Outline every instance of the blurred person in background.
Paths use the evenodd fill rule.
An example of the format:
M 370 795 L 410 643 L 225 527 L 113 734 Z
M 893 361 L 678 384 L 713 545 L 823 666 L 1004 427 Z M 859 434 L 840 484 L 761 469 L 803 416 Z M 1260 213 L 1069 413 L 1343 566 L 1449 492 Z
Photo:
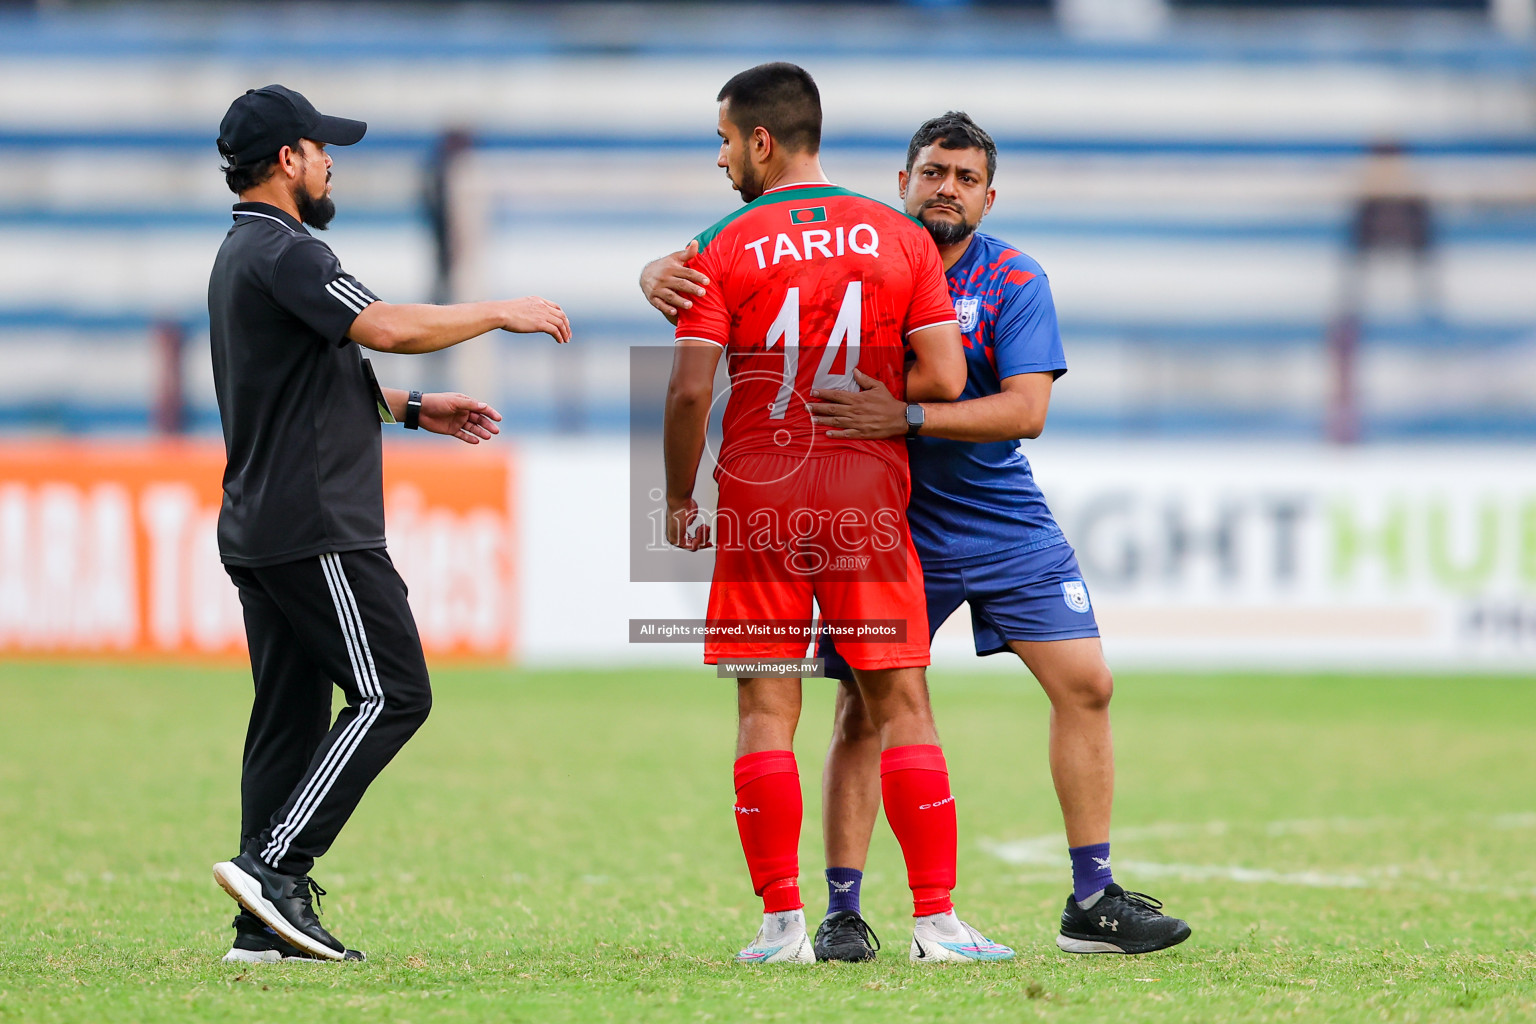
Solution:
M 1365 299 L 1366 277 L 1371 261 L 1396 256 L 1405 259 L 1411 268 L 1412 282 L 1407 302 L 1421 320 L 1440 320 L 1441 306 L 1437 237 L 1432 202 L 1421 182 L 1416 179 L 1403 146 L 1394 142 L 1380 142 L 1371 146 L 1359 196 L 1352 209 L 1343 303 L 1348 314 L 1358 316 Z
M 463 197 L 458 194 L 461 190 L 462 169 L 473 148 L 473 138 L 467 129 L 453 128 L 444 133 L 435 147 L 428 165 L 423 188 L 423 206 L 433 238 L 434 278 L 431 294 L 433 303 L 450 304 L 457 298 L 457 272 L 464 242 L 459 227 Z
M 228 961 L 363 960 L 320 925 L 312 865 L 329 849 L 369 785 L 426 718 L 432 702 L 428 672 L 405 586 L 385 550 L 380 422 L 399 422 L 476 444 L 497 434 L 498 411 L 462 394 L 381 389 L 358 346 L 393 353 L 431 353 L 498 329 L 570 339 L 570 324 L 560 307 L 537 297 L 439 306 L 388 304 L 342 268 L 333 251 L 306 229 L 324 230 L 335 214 L 327 145 L 355 145 L 367 131 L 364 122 L 322 115 L 301 94 L 276 84 L 237 97 L 222 121 L 218 140 L 227 186 L 240 197 L 208 284 L 213 370 L 227 456 L 217 537 L 222 561 L 239 591 L 256 690 L 242 764 L 240 853 L 215 867 L 215 879 L 242 907 Z M 341 687 L 348 703 L 331 722 L 332 685 Z
M 1328 437 L 1337 443 L 1350 444 L 1361 440 L 1362 422 L 1359 371 L 1360 342 L 1364 324 L 1385 305 L 1389 311 L 1393 302 L 1425 324 L 1439 323 L 1442 318 L 1441 288 L 1434 211 L 1430 197 L 1414 175 L 1403 146 L 1387 140 L 1370 146 L 1358 197 L 1353 201 L 1336 309 L 1327 328 L 1326 343 L 1332 368 L 1333 390 L 1328 419 Z
M 1017 442 L 1043 432 L 1053 381 L 1067 370 L 1054 305 L 1045 273 L 1036 261 L 1001 240 L 976 230 L 995 200 L 996 147 L 991 137 L 964 113 L 950 112 L 924 123 L 911 139 L 898 186 L 907 214 L 923 223 L 939 248 L 965 343 L 968 379 L 960 401 L 910 404 L 859 372 L 860 391 L 817 390 L 811 411 L 832 438 L 908 437 L 912 485 L 908 514 L 924 574 L 930 634 L 964 602 L 969 602 L 978 656 L 1013 651 L 1040 683 L 1051 701 L 1050 765 L 1064 819 L 1073 880 L 1056 942 L 1066 952 L 1144 953 L 1181 943 L 1191 933 L 1187 923 L 1161 913 L 1161 903 L 1114 882 L 1109 839 L 1114 773 L 1109 707 L 1113 686 L 1085 582 L 1071 548 L 1047 506 Z M 829 906 L 814 943 L 820 959 L 871 959 L 879 945 L 861 915 L 859 889 L 880 801 L 878 737 L 845 660 L 824 636 L 817 649 L 839 685 L 834 732 L 823 776 L 823 812 Z M 690 266 L 692 247 L 651 263 L 641 281 L 648 299 L 664 313 L 687 309 L 711 287 L 707 275 Z

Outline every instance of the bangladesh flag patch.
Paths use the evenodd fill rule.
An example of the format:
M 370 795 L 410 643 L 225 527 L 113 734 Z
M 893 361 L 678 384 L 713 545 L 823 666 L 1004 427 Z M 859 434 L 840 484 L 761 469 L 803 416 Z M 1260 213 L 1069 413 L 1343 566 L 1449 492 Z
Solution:
M 827 218 L 825 207 L 798 208 L 789 211 L 792 224 L 805 224 L 825 222 Z

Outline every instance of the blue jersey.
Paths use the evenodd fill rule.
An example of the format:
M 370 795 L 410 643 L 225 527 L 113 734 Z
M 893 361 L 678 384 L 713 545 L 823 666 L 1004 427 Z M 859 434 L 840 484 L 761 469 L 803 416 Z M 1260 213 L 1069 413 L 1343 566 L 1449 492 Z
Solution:
M 909 516 L 914 544 L 925 567 L 956 567 L 988 562 L 1003 553 L 1019 553 L 1065 542 L 1034 480 L 1028 460 L 1013 441 L 979 443 L 918 436 L 908 441 L 912 487 Z M 1066 363 L 1054 306 L 1045 273 L 1034 260 L 992 236 L 977 232 L 960 260 L 946 274 L 964 339 L 969 377 L 960 401 L 999 393 L 1002 378 L 1030 372 L 1066 373 Z

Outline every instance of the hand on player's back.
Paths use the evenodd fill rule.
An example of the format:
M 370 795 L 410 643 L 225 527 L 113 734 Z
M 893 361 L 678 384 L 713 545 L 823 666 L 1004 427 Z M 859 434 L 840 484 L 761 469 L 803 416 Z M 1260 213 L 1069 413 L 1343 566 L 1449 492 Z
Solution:
M 908 429 L 905 418 L 906 404 L 897 398 L 878 380 L 855 368 L 854 377 L 861 390 L 851 391 L 813 389 L 810 396 L 817 401 L 809 406 L 814 424 L 835 428 L 827 431 L 828 437 L 854 439 L 876 439 L 902 435 Z
M 708 277 L 701 272 L 690 268 L 686 265 L 697 256 L 699 251 L 697 240 L 692 240 L 686 248 L 654 260 L 643 268 L 640 281 L 642 291 L 648 301 L 674 324 L 681 310 L 692 307 L 690 297 L 702 297 L 709 282 Z
M 459 393 L 430 393 L 423 396 L 419 418 L 421 428 L 437 433 L 455 437 L 468 444 L 477 444 L 482 440 L 488 440 L 499 432 L 500 413 L 488 404 Z
M 571 329 L 568 317 L 560 306 L 536 296 L 504 301 L 505 313 L 501 329 L 515 333 L 545 333 L 551 335 L 559 344 L 571 341 Z

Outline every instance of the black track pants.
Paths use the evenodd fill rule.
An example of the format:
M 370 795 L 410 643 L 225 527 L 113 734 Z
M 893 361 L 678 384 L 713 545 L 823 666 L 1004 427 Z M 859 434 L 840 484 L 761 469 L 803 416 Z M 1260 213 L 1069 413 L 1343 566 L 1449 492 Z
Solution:
M 240 591 L 255 686 L 254 703 L 245 746 L 242 776 L 242 848 L 284 873 L 303 875 L 331 845 L 374 778 L 425 720 L 432 704 L 428 673 L 404 584 L 383 549 L 325 555 L 263 568 L 226 567 Z M 343 689 L 348 705 L 330 722 L 332 683 Z

